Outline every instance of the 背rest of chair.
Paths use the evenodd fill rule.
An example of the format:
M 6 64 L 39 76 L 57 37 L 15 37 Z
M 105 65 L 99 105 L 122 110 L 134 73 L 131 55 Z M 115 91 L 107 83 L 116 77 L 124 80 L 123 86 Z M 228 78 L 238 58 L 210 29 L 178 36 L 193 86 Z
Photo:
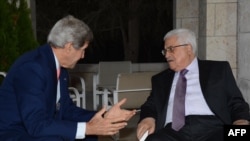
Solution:
M 106 105 L 110 105 L 107 107 L 110 107 L 122 99 L 125 98 L 127 99 L 126 103 L 121 106 L 121 108 L 128 109 L 139 109 L 144 102 L 145 102 L 149 95 L 151 91 L 151 80 L 152 76 L 156 74 L 158 72 L 135 72 L 131 73 L 120 73 L 117 75 L 116 84 L 116 88 L 109 92 L 107 96 L 109 100 L 110 101 L 106 101 Z M 119 139 L 119 133 L 115 134 L 117 135 L 112 136 L 112 137 L 114 141 L 118 141 Z
M 103 105 L 107 105 L 108 101 L 108 95 L 114 90 L 116 86 L 116 82 L 117 76 L 119 73 L 131 73 L 132 71 L 132 65 L 131 61 L 113 61 L 109 62 L 101 61 L 98 65 L 98 70 L 97 74 L 94 74 L 93 77 L 93 109 L 96 110 L 97 110 L 98 107 Z M 99 104 L 102 103 L 102 105 Z
M 152 76 L 156 74 L 158 72 L 135 72 L 133 73 L 120 73 L 117 77 L 116 85 L 116 89 L 113 90 L 111 95 L 109 95 L 109 99 L 111 99 L 112 103 L 110 104 L 114 104 L 121 100 L 121 99 L 125 98 L 128 100 L 127 101 L 122 107 L 122 108 L 131 109 L 139 109 L 141 105 L 145 102 L 151 91 L 151 80 Z

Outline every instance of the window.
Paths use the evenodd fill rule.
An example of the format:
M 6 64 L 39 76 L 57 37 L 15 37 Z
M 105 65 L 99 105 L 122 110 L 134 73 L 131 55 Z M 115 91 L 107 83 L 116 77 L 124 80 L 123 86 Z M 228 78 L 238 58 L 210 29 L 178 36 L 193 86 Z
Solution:
M 161 55 L 161 51 L 163 48 L 163 35 L 173 28 L 173 0 L 98 0 L 53 0 L 55 1 L 47 0 L 42 1 L 36 1 L 36 24 L 37 38 L 40 44 L 46 43 L 45 42 L 50 29 L 57 20 L 68 14 L 71 14 L 87 23 L 93 31 L 94 35 L 94 40 L 86 52 L 84 59 L 78 63 L 97 63 L 100 61 L 119 61 L 128 60 L 134 63 L 159 62 L 165 61 L 165 58 Z

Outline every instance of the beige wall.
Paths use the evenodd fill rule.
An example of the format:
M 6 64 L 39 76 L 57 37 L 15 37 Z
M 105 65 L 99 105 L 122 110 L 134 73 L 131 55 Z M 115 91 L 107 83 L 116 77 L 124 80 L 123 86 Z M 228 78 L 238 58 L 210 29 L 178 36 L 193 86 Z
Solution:
M 248 102 L 249 104 L 250 102 L 250 56 L 250 8 L 249 10 L 250 5 L 250 1 L 248 0 L 238 0 L 238 13 L 237 17 L 238 21 L 237 22 L 238 26 L 237 31 L 238 36 L 237 45 L 238 46 L 237 51 L 237 63 L 238 69 L 237 73 L 239 86 Z
M 236 34 L 237 26 L 237 0 L 176 0 L 176 27 L 178 28 L 182 27 L 191 29 L 195 32 L 198 38 L 199 52 L 198 56 L 203 59 L 216 60 L 227 60 L 230 64 L 236 77 L 237 68 L 236 59 L 236 54 L 237 46 L 236 48 L 237 32 Z

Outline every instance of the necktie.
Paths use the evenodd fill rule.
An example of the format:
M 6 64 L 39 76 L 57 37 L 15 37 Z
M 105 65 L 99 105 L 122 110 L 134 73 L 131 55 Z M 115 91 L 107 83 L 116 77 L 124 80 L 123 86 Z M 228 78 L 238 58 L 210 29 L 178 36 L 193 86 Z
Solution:
M 179 79 L 178 79 L 175 92 L 174 100 L 173 111 L 172 124 L 172 128 L 177 131 L 182 128 L 185 122 L 185 103 L 186 85 L 186 81 L 185 74 L 189 71 L 185 69 L 184 69 L 180 71 Z
M 60 73 L 60 68 L 57 68 L 57 79 L 59 79 Z
M 59 79 L 60 75 L 60 67 L 58 67 L 57 70 L 57 79 L 58 81 L 57 86 L 57 90 L 56 103 L 56 108 L 59 112 L 60 106 L 60 101 L 59 103 L 60 95 L 60 83 Z

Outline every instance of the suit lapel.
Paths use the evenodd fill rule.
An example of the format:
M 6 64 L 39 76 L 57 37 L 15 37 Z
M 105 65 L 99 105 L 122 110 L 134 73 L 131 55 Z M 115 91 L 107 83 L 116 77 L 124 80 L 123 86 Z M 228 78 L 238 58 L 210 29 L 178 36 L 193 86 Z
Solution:
M 60 113 L 60 117 L 61 117 L 63 113 L 65 108 L 64 108 L 66 103 L 67 103 L 69 97 L 68 86 L 68 76 L 69 78 L 68 74 L 67 69 L 66 69 L 62 67 L 61 68 L 60 83 L 60 90 L 61 94 L 60 92 L 61 95 L 60 100 L 61 104 Z
M 67 91 L 68 92 L 67 90 L 64 89 L 69 87 L 66 85 L 68 85 L 67 81 L 68 83 L 67 78 L 67 72 L 65 68 L 61 68 L 60 83 L 61 98 L 62 101 L 64 101 L 65 97 L 65 95 L 68 95 Z
M 43 58 L 44 62 L 45 65 L 46 63 L 46 67 L 50 68 L 46 70 L 48 70 L 48 72 L 46 72 L 46 74 L 50 80 L 48 81 L 52 81 L 54 82 L 50 83 L 51 85 L 51 89 L 52 87 L 51 92 L 53 94 L 48 95 L 50 102 L 47 102 L 53 104 L 48 107 L 53 107 L 52 111 L 55 111 L 56 109 L 56 102 L 57 86 L 57 81 L 56 66 L 55 61 L 51 61 L 54 60 L 54 56 L 53 52 L 51 48 L 48 44 L 45 45 L 39 48 L 39 51 Z
M 172 84 L 175 72 L 169 69 L 167 69 L 164 73 L 162 77 L 161 76 L 161 80 L 162 82 L 160 84 L 162 89 L 163 89 L 162 93 L 160 94 L 163 94 L 159 96 L 159 103 L 162 103 L 160 109 L 163 109 L 161 110 L 162 112 L 161 116 L 162 115 L 158 121 L 159 121 L 157 127 L 157 129 L 163 128 L 165 124 L 166 115 L 168 102 L 170 94 Z
M 209 72 L 210 74 L 209 66 L 207 66 L 205 62 L 201 60 L 198 59 L 199 76 L 200 83 L 202 92 L 205 97 L 206 92 L 206 88 L 208 80 L 209 74 L 210 76 Z
M 165 96 L 169 97 L 170 93 L 173 80 L 175 72 L 169 69 L 168 71 L 167 69 L 167 72 L 165 76 L 163 81 L 164 81 L 163 85 L 164 83 L 164 88 Z

